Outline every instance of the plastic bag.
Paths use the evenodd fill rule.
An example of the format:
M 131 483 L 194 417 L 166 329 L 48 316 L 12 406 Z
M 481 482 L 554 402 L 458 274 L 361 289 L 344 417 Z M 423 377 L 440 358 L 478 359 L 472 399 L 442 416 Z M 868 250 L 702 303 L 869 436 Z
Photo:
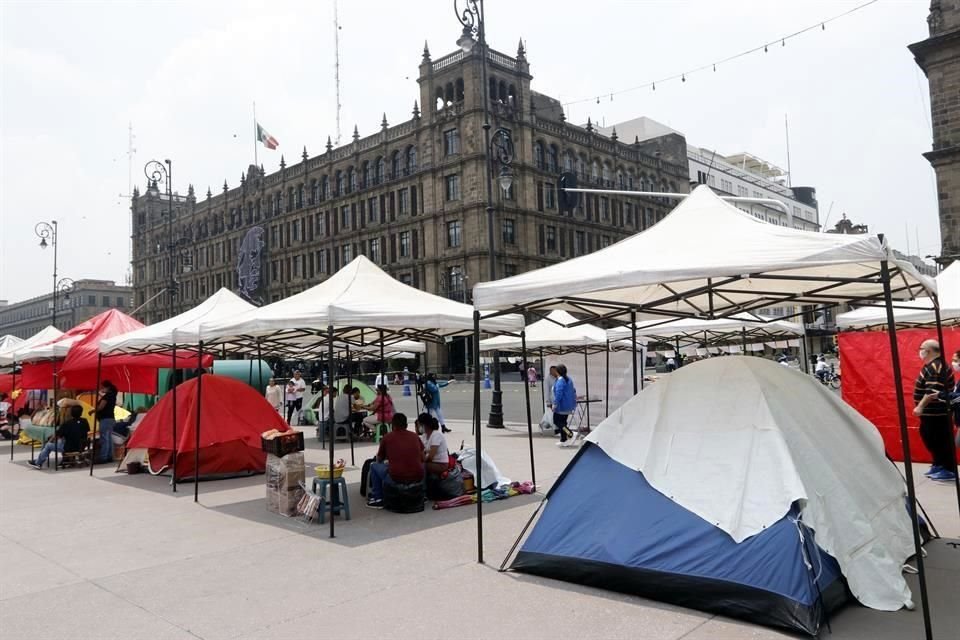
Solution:
M 502 475 L 485 450 L 482 454 L 481 480 L 483 483 L 483 488 L 487 488 L 493 486 L 499 487 L 504 485 L 508 485 L 512 482 Z M 458 457 L 461 465 L 465 471 L 469 471 L 475 479 L 477 478 L 476 461 L 476 456 L 475 449 L 471 448 L 466 448 L 459 453 Z
M 550 409 L 546 409 L 540 421 L 539 425 L 541 429 L 545 430 L 549 429 L 555 431 L 556 427 L 553 420 L 553 411 Z

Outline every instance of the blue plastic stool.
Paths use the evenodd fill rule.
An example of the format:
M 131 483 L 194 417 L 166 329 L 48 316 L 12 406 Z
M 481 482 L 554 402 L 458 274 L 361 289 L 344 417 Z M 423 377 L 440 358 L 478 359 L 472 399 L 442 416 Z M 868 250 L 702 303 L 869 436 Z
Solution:
M 313 493 L 320 497 L 321 504 L 318 510 L 319 524 L 325 524 L 325 512 L 331 512 L 331 517 L 341 510 L 345 511 L 346 521 L 351 519 L 348 493 L 346 480 L 342 477 L 333 479 L 314 477 L 312 487 Z M 327 496 L 327 488 L 330 488 L 330 497 Z

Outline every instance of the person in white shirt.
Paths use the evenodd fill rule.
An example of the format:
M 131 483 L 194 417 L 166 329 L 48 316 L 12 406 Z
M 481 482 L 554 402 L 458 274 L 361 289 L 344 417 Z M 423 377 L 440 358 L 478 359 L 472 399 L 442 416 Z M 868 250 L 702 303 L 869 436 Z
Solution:
M 824 356 L 820 355 L 818 358 L 817 363 L 815 367 L 815 375 L 823 382 L 825 376 L 830 370 L 830 366 L 826 362 Z
M 274 407 L 281 416 L 283 415 L 284 395 L 282 387 L 276 383 L 275 378 L 270 378 L 264 394 L 266 401 L 273 407 Z
M 386 373 L 378 373 L 375 379 L 374 389 L 378 389 L 381 386 L 385 386 L 389 387 L 389 382 L 388 377 Z
M 428 413 L 423 413 L 418 416 L 417 422 L 423 434 L 421 438 L 424 443 L 424 466 L 428 476 L 440 476 L 449 469 L 449 449 L 445 438 L 439 427 L 438 421 Z
M 306 387 L 306 383 L 299 370 L 295 370 L 293 378 L 288 381 L 287 386 L 287 423 L 293 425 L 292 421 L 293 413 L 296 412 L 298 425 L 302 423 L 302 405 L 303 397 Z

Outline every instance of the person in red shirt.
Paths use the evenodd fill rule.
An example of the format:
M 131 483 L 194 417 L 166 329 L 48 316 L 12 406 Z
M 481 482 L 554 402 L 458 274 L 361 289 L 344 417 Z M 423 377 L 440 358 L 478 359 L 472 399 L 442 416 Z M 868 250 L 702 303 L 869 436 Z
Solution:
M 379 509 L 383 507 L 383 489 L 385 485 L 405 484 L 422 482 L 424 478 L 423 453 L 423 443 L 415 433 L 408 430 L 408 420 L 404 413 L 395 413 L 392 419 L 392 431 L 381 440 L 376 460 L 370 467 L 372 486 L 371 495 L 366 506 Z

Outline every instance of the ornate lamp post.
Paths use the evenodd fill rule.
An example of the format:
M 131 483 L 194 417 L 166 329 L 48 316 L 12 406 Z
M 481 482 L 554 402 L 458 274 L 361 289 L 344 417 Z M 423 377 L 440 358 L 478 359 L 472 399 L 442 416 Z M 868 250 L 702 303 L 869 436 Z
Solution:
M 168 256 L 167 267 L 169 282 L 167 286 L 168 298 L 168 318 L 174 317 L 175 299 L 178 288 L 178 283 L 176 279 L 175 260 L 175 254 L 176 244 L 173 237 L 173 204 L 172 181 L 172 161 L 166 158 L 162 163 L 156 160 L 149 161 L 144 168 L 144 172 L 149 182 L 149 188 L 158 190 L 158 183 L 163 182 L 165 186 L 165 192 L 168 204 L 167 219 L 167 250 Z
M 487 47 L 485 33 L 483 0 L 455 0 L 454 5 L 456 16 L 464 28 L 457 43 L 463 51 L 469 52 L 477 47 L 480 56 L 483 93 L 483 116 L 484 146 L 487 156 L 486 161 L 488 245 L 489 279 L 493 280 L 497 278 L 496 269 L 493 183 L 493 163 L 495 158 L 501 165 L 501 170 L 497 179 L 504 193 L 508 192 L 512 183 L 512 172 L 510 168 L 513 158 L 513 144 L 508 130 L 499 127 L 491 136 L 488 81 L 487 72 Z M 494 352 L 494 390 L 488 422 L 489 428 L 503 428 L 502 390 L 500 377 L 499 354 Z

